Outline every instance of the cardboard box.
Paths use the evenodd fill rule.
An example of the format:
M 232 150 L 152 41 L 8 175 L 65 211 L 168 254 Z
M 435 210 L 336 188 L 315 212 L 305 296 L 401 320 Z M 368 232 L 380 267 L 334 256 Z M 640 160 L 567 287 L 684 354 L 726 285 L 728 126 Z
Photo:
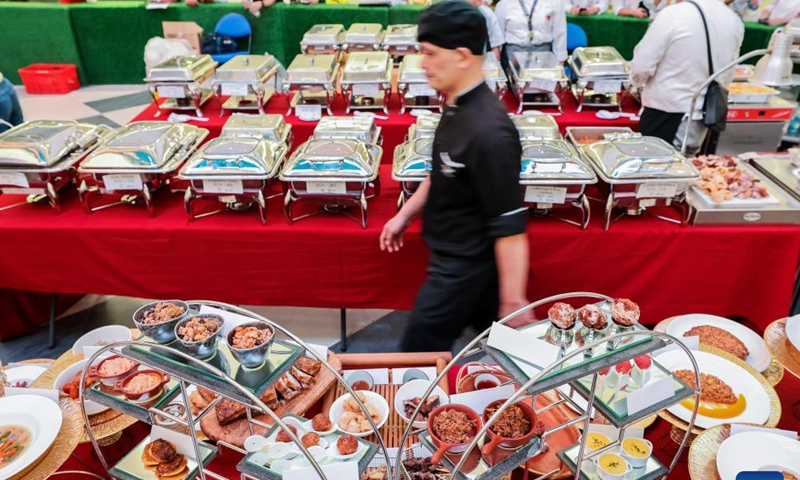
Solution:
M 203 34 L 203 30 L 196 22 L 178 22 L 164 21 L 162 24 L 164 38 L 169 39 L 184 39 L 188 41 L 194 53 L 199 54 Z

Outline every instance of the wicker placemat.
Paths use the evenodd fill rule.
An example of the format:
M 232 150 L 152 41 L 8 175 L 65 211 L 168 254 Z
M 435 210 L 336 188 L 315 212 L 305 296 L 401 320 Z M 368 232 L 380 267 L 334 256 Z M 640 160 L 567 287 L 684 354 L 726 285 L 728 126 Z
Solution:
M 773 387 L 779 383 L 783 379 L 784 373 L 784 367 L 773 352 L 767 342 L 767 349 L 771 355 L 771 362 L 767 369 L 759 373 L 759 375 L 763 376 L 768 382 Z M 657 324 L 654 330 L 659 332 L 666 333 L 671 322 L 680 317 L 671 317 Z M 766 339 L 766 330 L 765 332 L 765 341 Z M 800 359 L 800 354 L 797 355 Z
M 768 349 L 775 359 L 788 371 L 796 377 L 800 378 L 800 352 L 794 346 L 788 338 L 786 334 L 786 319 L 781 319 L 772 323 L 765 329 L 764 338 Z

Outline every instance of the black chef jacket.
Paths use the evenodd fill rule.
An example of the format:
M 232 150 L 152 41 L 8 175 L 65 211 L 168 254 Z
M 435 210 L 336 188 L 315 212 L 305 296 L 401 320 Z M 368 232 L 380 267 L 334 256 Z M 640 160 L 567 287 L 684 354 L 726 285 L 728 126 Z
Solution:
M 433 252 L 443 256 L 478 259 L 494 259 L 494 239 L 526 232 L 526 210 L 523 206 L 519 184 L 521 146 L 518 132 L 501 103 L 484 82 L 458 97 L 455 105 L 446 108 L 435 134 L 430 192 L 424 209 L 423 237 Z

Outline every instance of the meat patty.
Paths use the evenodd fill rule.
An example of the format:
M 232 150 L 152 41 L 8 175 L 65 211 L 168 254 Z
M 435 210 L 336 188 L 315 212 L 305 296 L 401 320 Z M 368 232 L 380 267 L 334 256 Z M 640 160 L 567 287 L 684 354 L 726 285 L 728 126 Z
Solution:
M 164 463 L 173 460 L 177 453 L 175 446 L 170 442 L 162 439 L 158 439 L 149 444 L 149 453 L 152 458 L 160 463 Z
M 156 473 L 161 476 L 170 476 L 175 475 L 183 471 L 188 464 L 188 458 L 184 455 L 176 455 L 174 459 L 170 461 L 165 463 L 161 463 L 157 468 Z
M 701 373 L 700 378 L 701 383 L 700 388 L 700 397 L 701 401 L 716 402 L 716 403 L 731 404 L 736 403 L 737 397 L 734 393 L 731 387 L 719 378 L 713 375 Z M 690 370 L 682 369 L 673 372 L 674 376 L 685 383 L 693 389 L 696 389 L 694 372 Z
M 749 352 L 745 345 L 739 339 L 729 332 L 720 328 L 708 325 L 701 325 L 692 328 L 685 333 L 683 337 L 696 336 L 700 336 L 700 342 L 723 350 L 731 354 L 744 361 L 748 358 Z

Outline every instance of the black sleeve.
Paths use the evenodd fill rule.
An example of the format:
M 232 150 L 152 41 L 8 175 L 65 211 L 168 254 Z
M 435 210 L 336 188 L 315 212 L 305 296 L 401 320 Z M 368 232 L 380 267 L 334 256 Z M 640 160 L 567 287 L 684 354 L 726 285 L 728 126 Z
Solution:
M 523 205 L 519 183 L 521 164 L 521 146 L 518 134 L 512 126 L 513 131 L 503 128 L 498 131 L 482 133 L 478 154 L 476 174 L 472 176 L 484 214 L 489 218 L 489 235 L 496 238 L 510 236 L 526 232 L 527 226 L 527 211 L 523 209 Z

